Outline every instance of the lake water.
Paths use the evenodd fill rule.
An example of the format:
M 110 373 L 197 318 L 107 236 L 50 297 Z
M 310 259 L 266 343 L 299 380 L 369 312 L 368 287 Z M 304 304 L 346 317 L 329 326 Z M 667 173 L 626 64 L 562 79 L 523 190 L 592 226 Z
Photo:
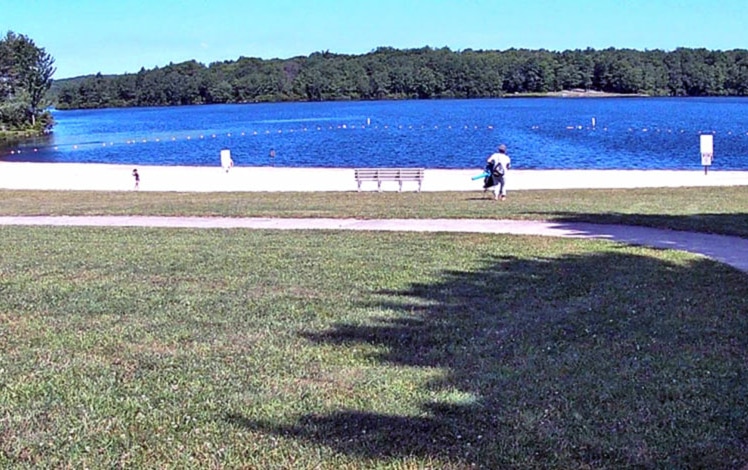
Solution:
M 57 123 L 51 138 L 0 149 L 0 161 L 112 163 L 138 165 L 219 165 L 220 149 L 229 149 L 238 166 L 373 167 L 479 168 L 499 143 L 506 143 L 515 168 L 540 169 L 700 169 L 699 139 L 702 133 L 714 134 L 714 169 L 748 170 L 748 98 L 514 98 L 508 99 L 255 104 L 61 111 L 52 111 Z

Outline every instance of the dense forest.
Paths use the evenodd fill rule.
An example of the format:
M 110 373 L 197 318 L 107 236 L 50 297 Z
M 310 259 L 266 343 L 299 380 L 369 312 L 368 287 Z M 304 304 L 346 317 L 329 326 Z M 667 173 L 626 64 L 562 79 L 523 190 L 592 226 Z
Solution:
M 0 139 L 40 134 L 50 129 L 53 123 L 50 113 L 46 109 L 50 103 L 47 99 L 47 93 L 51 86 L 54 72 L 54 60 L 43 48 L 37 47 L 32 39 L 9 31 L 0 41 Z
M 58 109 L 290 101 L 469 98 L 540 94 L 576 89 L 621 94 L 641 94 L 655 96 L 748 96 L 748 50 L 716 51 L 682 48 L 673 51 L 620 49 L 551 51 L 515 49 L 500 51 L 453 50 L 425 48 L 402 50 L 382 47 L 364 55 L 344 55 L 318 51 L 306 57 L 267 60 L 242 57 L 237 60 L 212 63 L 208 66 L 192 61 L 122 75 L 104 76 L 100 74 L 61 81 L 55 89 Z
M 9 32 L 0 41 L 0 135 L 15 132 L 44 133 L 53 123 L 46 108 L 52 103 L 59 109 L 291 101 L 469 98 L 540 95 L 567 90 L 581 90 L 620 94 L 637 94 L 655 96 L 748 96 L 748 50 L 712 51 L 705 49 L 680 48 L 672 51 L 619 49 L 554 51 L 517 49 L 498 51 L 437 49 L 428 47 L 402 50 L 384 47 L 362 55 L 347 55 L 322 52 L 286 59 L 263 59 L 242 57 L 235 61 L 216 62 L 206 65 L 193 61 L 148 69 L 142 68 L 138 73 L 106 76 L 98 74 L 52 82 L 54 59 L 26 36 Z

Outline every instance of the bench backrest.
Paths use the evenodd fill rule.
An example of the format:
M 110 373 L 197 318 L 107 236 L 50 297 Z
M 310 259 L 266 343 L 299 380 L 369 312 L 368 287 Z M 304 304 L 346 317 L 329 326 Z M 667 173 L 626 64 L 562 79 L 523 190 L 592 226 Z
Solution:
M 373 180 L 410 180 L 419 181 L 423 179 L 424 173 L 424 168 L 357 168 L 355 171 L 355 178 L 358 180 L 362 179 Z

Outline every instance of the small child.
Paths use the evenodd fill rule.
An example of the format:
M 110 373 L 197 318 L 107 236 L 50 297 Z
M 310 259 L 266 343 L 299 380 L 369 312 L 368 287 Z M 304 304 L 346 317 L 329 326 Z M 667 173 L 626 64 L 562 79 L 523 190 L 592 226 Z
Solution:
M 136 191 L 139 187 L 139 185 L 140 177 L 137 169 L 133 169 L 132 174 L 135 180 L 134 190 L 135 189 Z

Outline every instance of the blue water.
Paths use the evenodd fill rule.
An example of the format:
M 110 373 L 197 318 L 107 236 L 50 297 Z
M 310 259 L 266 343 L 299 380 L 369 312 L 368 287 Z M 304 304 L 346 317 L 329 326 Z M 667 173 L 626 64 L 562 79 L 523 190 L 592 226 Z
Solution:
M 515 168 L 538 169 L 700 169 L 699 136 L 704 133 L 714 134 L 714 169 L 748 169 L 748 98 L 604 98 L 584 99 L 564 98 L 512 99 L 251 104 L 63 111 L 52 111 L 57 122 L 52 137 L 0 150 L 0 159 L 7 161 L 114 163 L 138 165 L 218 165 L 220 149 L 229 148 L 237 166 L 372 167 L 396 166 L 438 168 L 478 168 L 499 143 L 506 143 Z M 269 157 L 270 149 L 275 149 L 275 158 Z

